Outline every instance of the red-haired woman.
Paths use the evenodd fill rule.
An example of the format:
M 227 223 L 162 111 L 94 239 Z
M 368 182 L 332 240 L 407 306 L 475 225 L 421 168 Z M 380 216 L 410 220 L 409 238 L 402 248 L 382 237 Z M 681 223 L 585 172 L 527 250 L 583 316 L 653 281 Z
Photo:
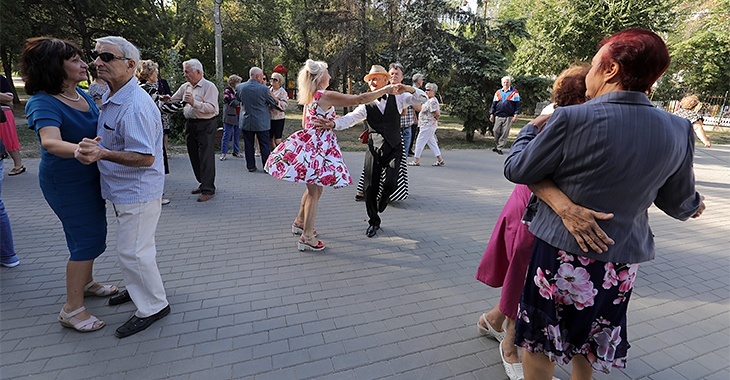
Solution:
M 703 198 L 695 190 L 692 164 L 694 140 L 692 127 L 688 121 L 655 108 L 644 94 L 669 66 L 669 53 L 663 40 L 653 32 L 637 27 L 620 32 L 603 41 L 586 77 L 586 95 L 592 99 L 584 104 L 557 108 L 540 135 L 534 126 L 527 125 L 520 133 L 505 164 L 505 176 L 514 183 L 533 184 L 549 177 L 576 204 L 598 211 L 613 214 L 612 218 L 600 221 L 591 228 L 584 228 L 562 218 L 564 205 L 541 202 L 529 229 L 536 238 L 517 317 L 515 342 L 524 349 L 523 366 L 526 379 L 550 379 L 555 364 L 573 363 L 571 379 L 591 379 L 594 370 L 608 373 L 612 367 L 624 368 L 627 360 L 626 312 L 639 264 L 653 258 L 654 246 L 646 211 L 653 203 L 670 216 L 682 220 L 699 216 L 704 210 Z M 607 251 L 593 246 L 608 235 L 614 242 Z

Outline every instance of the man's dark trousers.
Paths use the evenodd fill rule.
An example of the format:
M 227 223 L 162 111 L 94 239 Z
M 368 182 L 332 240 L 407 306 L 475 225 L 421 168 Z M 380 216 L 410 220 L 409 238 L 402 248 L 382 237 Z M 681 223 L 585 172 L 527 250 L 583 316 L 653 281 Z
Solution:
M 214 149 L 215 145 L 215 132 L 217 128 L 217 122 L 215 118 L 210 119 L 188 119 L 185 126 L 186 134 L 186 142 L 188 153 L 193 171 L 196 179 L 200 184 L 199 188 L 203 194 L 215 194 L 215 153 Z
M 270 146 L 270 130 L 262 131 L 249 131 L 243 130 L 242 132 L 244 143 L 244 150 L 247 169 L 251 170 L 256 169 L 254 141 L 254 136 L 258 139 L 262 162 L 262 166 L 265 164 L 270 154 L 271 147 Z
M 389 143 L 383 141 L 381 135 L 370 131 L 370 139 L 364 161 L 364 189 L 366 208 L 369 219 L 369 225 L 380 227 L 381 219 L 377 213 L 384 211 L 392 193 L 396 190 L 398 172 L 403 152 L 403 147 L 401 143 L 395 147 L 391 147 Z M 378 204 L 378 191 L 381 181 L 383 182 L 383 190 Z M 384 177 L 380 178 L 383 172 L 383 168 L 385 168 Z M 373 145 L 381 145 L 377 148 Z

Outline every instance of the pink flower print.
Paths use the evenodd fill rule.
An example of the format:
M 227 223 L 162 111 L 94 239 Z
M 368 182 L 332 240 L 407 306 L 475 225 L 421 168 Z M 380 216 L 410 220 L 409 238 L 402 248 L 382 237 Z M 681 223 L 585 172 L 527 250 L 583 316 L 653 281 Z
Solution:
M 564 263 L 560 267 L 556 276 L 556 283 L 559 293 L 565 296 L 565 305 L 574 304 L 577 310 L 581 310 L 588 306 L 592 306 L 597 290 L 593 288 L 593 284 L 591 283 L 589 273 L 582 267 L 575 268 L 571 264 Z
M 279 161 L 280 162 L 277 162 L 275 171 L 278 173 L 283 173 L 285 170 L 285 166 L 283 162 Z
M 304 164 L 298 163 L 294 168 L 297 173 L 296 181 L 297 180 L 304 180 L 306 176 L 307 169 Z
M 517 318 L 528 324 L 530 323 L 530 320 L 527 311 L 520 308 L 518 308 L 518 313 Z
M 557 325 L 548 325 L 544 330 L 545 333 L 548 339 L 551 340 L 555 348 L 559 351 L 564 351 L 566 343 L 562 342 L 561 335 L 560 327 Z
M 298 138 L 301 142 L 306 143 L 311 140 L 311 135 L 308 133 L 303 133 L 299 134 Z
M 298 145 L 295 151 L 295 154 L 299 155 L 302 151 L 304 148 L 304 146 L 302 145 Z
M 546 299 L 552 299 L 555 292 L 555 284 L 550 284 L 544 273 L 542 269 L 538 267 L 536 275 L 534 277 L 534 284 L 538 287 L 540 295 Z
M 294 152 L 289 151 L 285 153 L 284 152 L 283 159 L 288 163 L 292 163 L 296 162 L 297 156 Z
M 574 260 L 573 256 L 569 254 L 563 250 L 559 250 L 558 252 L 559 260 L 563 263 L 571 262 Z
M 615 270 L 613 263 L 607 262 L 604 266 L 605 272 L 602 286 L 605 289 L 609 289 L 614 286 L 618 285 L 618 277 Z
M 597 353 L 599 357 L 608 362 L 612 362 L 614 359 L 615 352 L 618 345 L 622 340 L 620 336 L 621 327 L 616 327 L 615 329 L 605 328 L 599 333 L 592 337 L 597 344 Z
M 320 180 L 320 182 L 323 184 L 321 185 L 327 186 L 335 183 L 337 180 L 335 176 L 331 174 L 330 174 L 323 176 Z
M 578 261 L 584 266 L 594 262 L 595 260 L 587 257 L 581 256 L 576 256 L 578 257 Z
M 625 293 L 631 290 L 633 286 L 636 276 L 638 269 L 638 264 L 629 264 L 626 269 L 622 270 L 618 273 L 618 279 L 622 282 L 619 288 L 620 293 Z

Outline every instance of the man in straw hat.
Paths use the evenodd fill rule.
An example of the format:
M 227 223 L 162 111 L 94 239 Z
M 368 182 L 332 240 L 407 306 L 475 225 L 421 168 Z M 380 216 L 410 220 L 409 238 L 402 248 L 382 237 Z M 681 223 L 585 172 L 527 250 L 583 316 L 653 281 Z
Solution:
M 365 168 L 364 189 L 367 213 L 369 218 L 369 226 L 366 232 L 367 237 L 374 237 L 380 228 L 381 220 L 378 213 L 384 211 L 387 206 L 390 196 L 396 188 L 399 165 L 403 154 L 403 149 L 400 128 L 400 115 L 408 106 L 423 104 L 427 99 L 425 92 L 411 86 L 401 85 L 398 91 L 398 95 L 386 95 L 371 103 L 360 105 L 346 115 L 332 121 L 324 119 L 318 119 L 317 124 L 323 127 L 338 130 L 346 129 L 363 121 L 367 121 L 369 135 L 368 140 L 368 149 L 365 155 Z M 373 65 L 368 73 L 364 78 L 372 91 L 376 91 L 387 85 L 390 75 L 383 66 Z M 383 191 L 378 202 L 378 190 L 383 181 Z

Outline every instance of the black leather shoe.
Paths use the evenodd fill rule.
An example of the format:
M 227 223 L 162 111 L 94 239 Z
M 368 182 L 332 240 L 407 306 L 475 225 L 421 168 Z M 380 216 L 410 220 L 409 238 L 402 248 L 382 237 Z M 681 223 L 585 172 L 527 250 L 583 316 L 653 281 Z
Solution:
M 146 329 L 156 321 L 166 316 L 170 313 L 170 306 L 168 305 L 157 313 L 145 318 L 140 318 L 134 315 L 126 322 L 115 331 L 115 336 L 119 338 L 124 338 L 135 334 Z
M 109 305 L 112 306 L 121 304 L 132 301 L 131 300 L 131 298 L 127 290 L 124 290 L 113 296 L 109 298 Z
M 256 172 L 257 170 L 257 168 L 253 167 L 255 168 L 249 168 L 248 171 L 251 172 Z
M 369 226 L 366 232 L 366 235 L 370 238 L 374 237 L 380 228 L 379 226 L 375 226 L 371 225 L 372 226 Z
M 365 199 L 364 194 L 360 193 L 356 193 L 355 198 L 354 196 L 355 201 L 361 201 Z

